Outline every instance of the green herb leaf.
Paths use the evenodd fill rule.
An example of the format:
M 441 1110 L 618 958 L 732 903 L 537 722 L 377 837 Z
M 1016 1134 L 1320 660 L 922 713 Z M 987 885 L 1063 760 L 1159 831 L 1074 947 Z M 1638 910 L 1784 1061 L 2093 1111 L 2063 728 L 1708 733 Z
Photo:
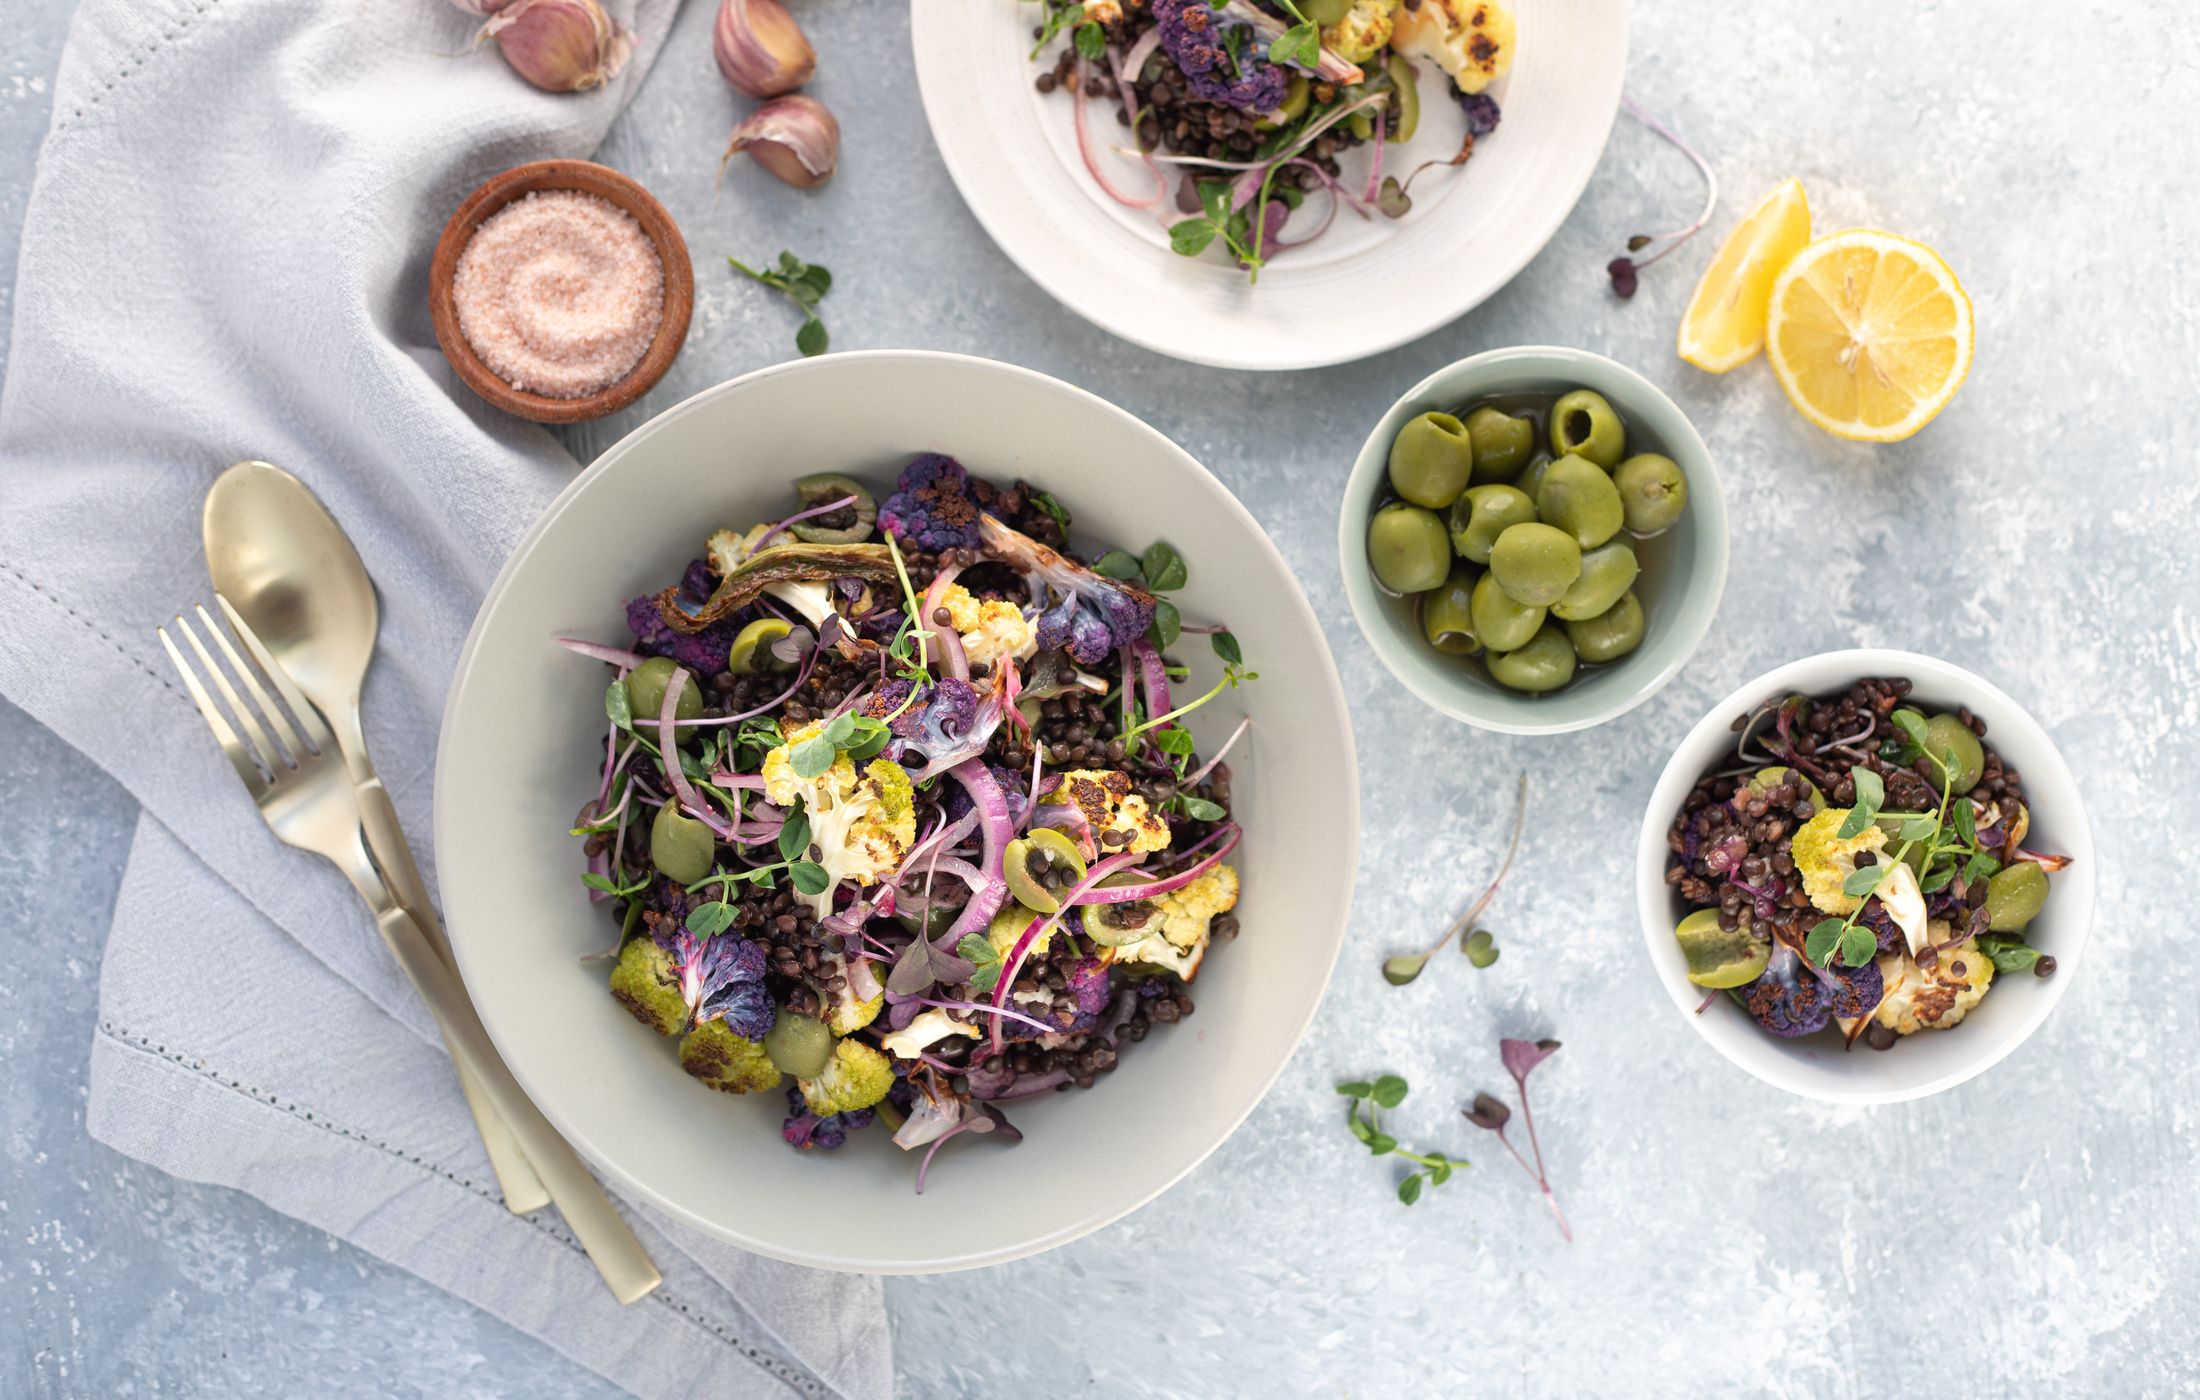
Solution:
M 1073 31 L 1072 37 L 1075 48 L 1079 55 L 1089 61 L 1096 61 L 1104 56 L 1106 48 L 1106 38 L 1101 26 L 1093 21 L 1078 25 Z
M 1105 577 L 1121 581 L 1136 580 L 1140 573 L 1140 564 L 1136 557 L 1121 549 L 1114 549 L 1103 554 L 1092 566 L 1093 572 Z
M 1856 869 L 1844 879 L 1842 887 L 1843 893 L 1850 896 L 1868 896 L 1875 892 L 1892 867 L 1883 863 Z
M 1372 1143 L 1375 1136 L 1375 1130 L 1372 1124 L 1359 1116 L 1355 1107 L 1349 1119 L 1349 1125 L 1356 1138 L 1364 1144 Z
M 1180 799 L 1184 812 L 1197 821 L 1210 822 L 1221 821 L 1227 814 L 1227 810 L 1221 805 L 1205 799 L 1187 795 Z
M 1175 645 L 1181 633 L 1181 615 L 1179 609 L 1166 598 L 1158 598 L 1156 602 L 1153 622 L 1149 630 L 1149 639 L 1157 650 L 1164 651 Z
M 837 748 L 822 735 L 815 735 L 794 746 L 790 754 L 790 766 L 797 776 L 806 779 L 818 777 L 830 769 L 837 758 Z
M 1225 630 L 1211 634 L 1211 646 L 1216 655 L 1229 665 L 1242 665 L 1243 657 L 1240 645 L 1233 633 Z
M 789 872 L 793 885 L 803 894 L 813 897 L 824 892 L 833 882 L 823 866 L 806 860 L 799 860 L 791 863 Z
M 1181 221 L 1171 226 L 1169 231 L 1172 250 L 1179 255 L 1189 257 L 1199 255 L 1210 245 L 1221 230 L 1217 222 L 1207 218 L 1193 218 Z
M 1939 823 L 1934 817 L 1928 815 L 1910 819 L 1901 827 L 1900 836 L 1903 841 L 1923 843 L 1933 841 L 1939 833 Z
M 957 952 L 977 969 L 969 983 L 973 991 L 983 993 L 992 991 L 997 987 L 1004 970 L 1002 953 L 985 934 L 971 933 L 964 936 L 957 945 Z
M 1399 1183 L 1397 1190 L 1398 1199 L 1404 1204 L 1410 1206 L 1417 1201 L 1421 1193 L 1424 1178 L 1418 1173 L 1413 1173 Z
M 1150 591 L 1161 592 L 1173 591 L 1184 586 L 1188 576 L 1187 568 L 1180 554 L 1167 543 L 1157 541 L 1147 549 L 1141 562 L 1146 586 Z
M 1850 925 L 1842 935 L 1839 946 L 1841 961 L 1849 967 L 1860 967 L 1874 958 L 1877 950 L 1877 939 L 1873 931 L 1860 925 Z
M 1385 1074 L 1375 1081 L 1372 1094 L 1374 1101 L 1383 1108 L 1396 1108 L 1405 1098 L 1410 1090 L 1407 1081 L 1402 1077 L 1392 1074 Z
M 1378 1130 L 1372 1130 L 1372 1136 L 1366 1141 L 1372 1155 L 1385 1155 L 1395 1150 L 1398 1144 L 1395 1138 Z
M 1271 41 L 1268 51 L 1269 60 L 1277 65 L 1292 64 L 1311 70 L 1318 67 L 1320 55 L 1319 31 L 1310 23 L 1302 22 L 1291 27 Z
M 1462 952 L 1476 969 L 1487 969 L 1499 959 L 1500 950 L 1495 946 L 1493 936 L 1487 929 L 1477 928 L 1462 942 Z
M 1404 186 L 1394 174 L 1387 174 L 1382 178 L 1376 202 L 1379 211 L 1387 217 L 1395 220 L 1402 218 L 1412 210 L 1412 200 Z
M 796 337 L 797 348 L 805 357 L 823 353 L 828 346 L 829 338 L 824 324 L 814 309 L 832 287 L 832 276 L 825 267 L 807 263 L 790 252 L 781 251 L 776 268 L 757 270 L 730 256 L 726 260 L 737 271 L 787 296 L 807 313 Z
M 1935 893 L 1949 885 L 1953 880 L 1955 873 L 1953 865 L 1944 864 L 1933 867 L 1920 882 L 1920 892 L 1924 894 Z
M 1367 1098 L 1373 1093 L 1373 1085 L 1367 1081 L 1346 1081 L 1335 1086 L 1335 1090 L 1338 1094 L 1356 1098 Z
M 829 345 L 829 334 L 825 325 L 819 317 L 812 313 L 798 329 L 796 340 L 798 351 L 806 357 L 816 356 L 825 352 Z
M 1180 727 L 1169 727 L 1150 732 L 1149 737 L 1162 752 L 1188 757 L 1196 752 L 1195 742 L 1189 731 Z
M 1855 792 L 1855 803 L 1838 831 L 1839 838 L 1845 840 L 1858 836 L 1873 823 L 1884 802 L 1884 785 L 1880 775 L 1860 766 L 1850 769 Z
M 785 818 L 778 835 L 777 846 L 781 859 L 790 862 L 802 857 L 810 844 L 811 830 L 804 804 L 799 798 L 794 807 Z
M 1208 179 L 1197 182 L 1197 190 L 1205 217 L 1219 227 L 1226 223 L 1230 213 L 1232 182 L 1227 179 Z
M 1825 966 L 1838 945 L 1842 934 L 1847 926 L 1842 919 L 1828 918 L 1815 925 L 1806 937 L 1804 953 L 1814 964 Z
M 631 696 L 624 679 L 617 679 L 610 683 L 606 691 L 605 706 L 607 718 L 622 730 L 632 730 Z
M 1069 513 L 1050 492 L 1040 491 L 1033 494 L 1029 499 L 1032 505 L 1054 520 L 1065 533 L 1070 529 L 1071 519 Z
M 698 905 L 689 911 L 684 924 L 688 931 L 706 938 L 715 936 L 731 926 L 735 917 L 734 906 L 722 901 L 713 901 Z
M 2018 936 L 1988 933 L 1979 937 L 1978 944 L 1981 951 L 1985 952 L 1998 972 L 2009 973 L 2034 972 L 2043 954 Z
M 1922 751 L 1925 745 L 1927 732 L 1926 721 L 1922 714 L 1915 710 L 1906 707 L 1896 709 L 1890 717 L 1892 723 L 1908 741 Z
M 2001 869 L 2001 861 L 1989 854 L 1981 852 L 1972 856 L 1966 863 L 1964 869 L 1964 877 L 1967 884 L 1974 883 L 1981 879 L 1989 877 Z
M 1418 953 L 1397 955 L 1385 960 L 1382 966 L 1382 973 L 1387 982 L 1395 986 L 1408 985 L 1420 975 L 1428 959 L 1428 953 Z
M 885 723 L 867 717 L 859 725 L 857 737 L 846 750 L 851 759 L 858 762 L 865 762 L 877 756 L 893 738 L 891 730 Z
M 1957 835 L 1966 845 L 1976 845 L 1977 835 L 1974 810 L 1969 798 L 1957 798 L 1952 805 L 1953 825 Z

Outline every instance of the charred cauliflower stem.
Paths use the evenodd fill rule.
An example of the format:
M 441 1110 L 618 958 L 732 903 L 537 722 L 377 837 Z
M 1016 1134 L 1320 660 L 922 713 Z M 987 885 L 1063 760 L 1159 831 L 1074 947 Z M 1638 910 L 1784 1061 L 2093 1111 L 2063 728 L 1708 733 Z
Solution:
M 1185 586 L 1190 567 L 1167 543 L 1082 555 L 1070 545 L 1068 508 L 1022 482 L 998 486 L 936 452 L 913 459 L 884 494 L 837 473 L 801 478 L 787 519 L 716 529 L 675 585 L 625 605 L 632 646 L 568 643 L 607 665 L 611 740 L 594 795 L 575 824 L 589 864 L 583 881 L 620 929 L 610 990 L 636 1021 L 677 1044 L 677 1062 L 701 1086 L 727 1094 L 786 1093 L 783 1139 L 802 1151 L 831 1151 L 881 1117 L 901 1147 L 931 1151 L 967 1130 L 1006 1143 L 1018 1137 L 998 1105 L 1039 1093 L 1093 1086 L 1135 1042 L 1193 1012 L 1189 989 L 1216 943 L 1236 935 L 1239 872 L 1227 862 L 1239 839 L 1224 752 L 1201 757 L 1184 718 L 1251 679 L 1231 635 L 1209 622 L 1197 658 L 1178 654 L 1181 616 L 1162 596 Z M 1186 703 L 1172 687 L 1219 662 L 1221 678 Z
M 1669 829 L 1667 883 L 1691 911 L 1675 934 L 1691 981 L 1726 994 L 1769 1033 L 1783 1037 L 1811 1036 L 1828 1027 L 1883 1051 L 1911 1034 L 1957 1027 L 1992 990 L 1998 971 L 2053 975 L 2056 960 L 2027 936 L 2068 857 L 2038 849 L 2020 778 L 1987 743 L 1986 725 L 1967 709 L 1940 712 L 1917 702 L 1907 678 L 1863 679 L 1836 696 L 1775 696 L 1736 721 L 1736 748 L 1692 788 Z

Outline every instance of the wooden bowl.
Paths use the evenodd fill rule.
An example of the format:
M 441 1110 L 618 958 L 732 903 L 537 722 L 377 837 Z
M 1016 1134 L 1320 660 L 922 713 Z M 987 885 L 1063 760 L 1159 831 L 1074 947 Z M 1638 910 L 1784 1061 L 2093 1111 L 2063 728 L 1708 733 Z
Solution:
M 627 407 L 656 384 L 681 348 L 690 323 L 694 293 L 692 264 L 685 240 L 665 208 L 635 180 L 605 166 L 577 160 L 545 160 L 514 167 L 483 182 L 462 202 L 441 233 L 431 264 L 429 294 L 434 333 L 448 361 L 468 387 L 496 407 L 539 424 L 570 423 L 599 418 Z M 663 268 L 664 302 L 657 334 L 640 361 L 623 378 L 592 395 L 559 399 L 515 388 L 486 365 L 469 344 L 459 326 L 452 292 L 459 255 L 481 224 L 515 200 L 538 191 L 574 191 L 600 196 L 632 216 L 654 244 Z

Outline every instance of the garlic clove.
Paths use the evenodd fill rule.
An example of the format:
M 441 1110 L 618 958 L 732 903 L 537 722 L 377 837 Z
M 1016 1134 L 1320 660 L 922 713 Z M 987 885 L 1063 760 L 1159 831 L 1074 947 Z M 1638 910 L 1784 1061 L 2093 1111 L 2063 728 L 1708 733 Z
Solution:
M 816 71 L 816 53 L 799 25 L 778 0 L 722 0 L 714 31 L 714 52 L 720 72 L 732 86 L 752 98 L 765 99 L 788 93 L 810 79 Z
M 513 0 L 492 15 L 481 31 L 482 37 L 494 39 L 511 67 L 533 85 L 551 92 L 580 92 L 603 84 L 620 72 L 631 52 L 632 34 L 609 18 L 598 0 Z
M 512 4 L 514 0 L 450 0 L 455 7 L 469 14 L 482 18 L 487 18 Z
M 798 188 L 813 188 L 831 177 L 837 168 L 841 132 L 837 121 L 823 103 L 802 94 L 791 94 L 766 102 L 735 128 L 721 163 L 743 150 L 777 178 Z

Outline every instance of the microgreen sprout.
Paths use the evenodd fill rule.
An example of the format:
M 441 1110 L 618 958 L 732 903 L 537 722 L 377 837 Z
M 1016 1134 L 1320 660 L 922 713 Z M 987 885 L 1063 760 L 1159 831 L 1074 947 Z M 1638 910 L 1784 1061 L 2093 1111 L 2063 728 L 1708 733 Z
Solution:
M 1492 1131 L 1539 1188 L 1566 1242 L 1572 1243 L 1571 1228 L 1556 1199 L 1539 1146 L 1526 1082 L 1530 1073 L 1562 1045 L 1555 1038 L 1530 1042 L 1511 1038 L 1500 1040 L 1501 1060 L 1518 1087 L 1521 1112 L 1534 1159 L 1532 1165 L 1505 1134 L 1512 1110 L 1506 1103 L 1487 1093 L 1478 1093 L 1471 1107 L 1461 1112 L 1475 1126 Z
M 1498 951 L 1488 930 L 1476 927 L 1476 921 L 1494 899 L 1517 854 L 1524 829 L 1528 791 L 1528 776 L 1523 772 L 1518 783 L 1515 820 L 1506 856 L 1494 877 L 1477 898 L 1447 928 L 1435 943 L 1421 952 L 1389 956 L 1382 964 L 1383 975 L 1392 985 L 1403 986 L 1417 979 L 1429 959 L 1455 937 L 1464 937 L 1463 951 L 1475 968 L 1485 968 L 1497 961 Z
M 1425 1184 L 1438 1187 L 1448 1181 L 1456 1169 L 1470 1165 L 1466 1158 L 1451 1157 L 1439 1151 L 1424 1154 L 1406 1150 L 1380 1125 L 1379 1111 L 1399 1107 L 1410 1090 L 1405 1078 L 1388 1073 L 1372 1081 L 1350 1081 L 1336 1085 L 1336 1092 L 1349 1099 L 1347 1123 L 1352 1133 L 1374 1156 L 1396 1155 L 1416 1164 L 1416 1169 L 1399 1182 L 1396 1191 L 1399 1202 L 1410 1206 L 1418 1200 Z
M 816 356 L 828 349 L 829 335 L 815 309 L 832 287 L 831 273 L 822 266 L 805 262 L 790 252 L 781 251 L 777 267 L 757 270 L 730 256 L 726 259 L 733 268 L 753 279 L 790 297 L 806 312 L 806 318 L 796 335 L 797 349 L 805 356 Z
M 1683 153 L 1701 174 L 1706 188 L 1704 207 L 1695 221 L 1681 228 L 1651 235 L 1637 234 L 1627 240 L 1628 255 L 1611 260 L 1606 269 L 1615 292 L 1624 299 L 1633 297 L 1640 272 L 1673 252 L 1707 224 L 1717 204 L 1718 188 L 1717 175 L 1705 158 L 1671 128 L 1623 94 L 1621 102 L 1627 113 Z

